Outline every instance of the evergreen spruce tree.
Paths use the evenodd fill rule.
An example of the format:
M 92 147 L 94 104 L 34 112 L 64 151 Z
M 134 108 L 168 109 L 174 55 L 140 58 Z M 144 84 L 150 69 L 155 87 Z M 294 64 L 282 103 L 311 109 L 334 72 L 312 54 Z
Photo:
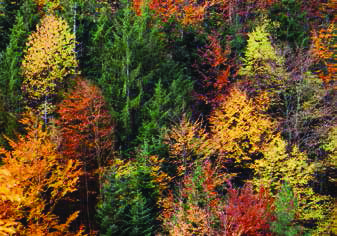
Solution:
M 11 30 L 12 27 L 16 17 L 17 11 L 20 7 L 22 1 L 18 0 L 4 0 L 0 2 L 0 51 L 1 51 L 5 50 L 10 38 Z
M 146 164 L 144 159 L 139 158 L 137 161 L 128 162 L 123 165 L 121 160 L 117 160 L 111 168 L 105 173 L 105 183 L 102 190 L 102 201 L 98 204 L 97 215 L 101 229 L 100 234 L 106 236 L 110 236 L 114 235 L 118 236 L 125 235 L 150 235 L 154 229 L 153 228 L 155 224 L 155 205 L 156 187 L 152 182 L 151 171 L 150 167 Z
M 5 51 L 1 54 L 0 61 L 0 79 L 1 95 L 0 122 L 0 133 L 13 138 L 15 130 L 17 126 L 16 117 L 22 110 L 22 96 L 21 89 L 22 79 L 20 67 L 23 55 L 23 51 L 28 35 L 38 21 L 36 6 L 32 0 L 25 0 L 21 7 L 17 12 L 16 20 L 11 32 L 8 45 Z M 4 140 L 0 136 L 0 143 L 4 144 Z
M 131 141 L 134 136 L 133 132 L 137 129 L 137 124 L 139 120 L 136 114 L 139 110 L 144 97 L 144 89 L 150 81 L 153 74 L 153 67 L 154 59 L 159 57 L 153 53 L 159 48 L 155 48 L 157 43 L 152 38 L 155 33 L 153 29 L 146 28 L 150 17 L 146 16 L 136 16 L 132 11 L 129 3 L 124 2 L 125 6 L 119 11 L 123 11 L 117 17 L 111 31 L 112 37 L 104 46 L 105 53 L 102 63 L 102 76 L 99 80 L 100 85 L 105 89 L 106 96 L 110 105 L 112 115 L 117 119 L 121 134 L 120 139 L 123 143 Z
M 116 13 L 112 25 L 109 21 L 109 15 L 102 13 L 96 31 L 93 35 L 94 48 L 92 52 L 94 69 L 93 74 L 99 78 L 98 82 L 102 88 L 111 110 L 112 116 L 116 121 L 119 138 L 120 149 L 126 150 L 132 146 L 136 146 L 143 137 L 150 140 L 157 137 L 164 123 L 178 115 L 175 110 L 184 110 L 186 106 L 188 94 L 191 90 L 191 84 L 180 66 L 171 59 L 159 35 L 159 31 L 155 21 L 151 18 L 150 11 L 145 6 L 141 15 L 136 15 L 127 1 L 122 1 L 121 9 Z M 159 115 L 163 116 L 157 125 L 155 120 Z M 177 91 L 173 91 L 174 86 L 179 87 Z M 155 136 L 150 135 L 152 132 Z M 162 86 L 158 84 L 162 82 Z M 183 92 L 181 88 L 185 89 Z M 161 105 L 162 102 L 166 103 Z
M 144 105 L 142 110 L 143 116 L 143 121 L 139 131 L 138 140 L 148 146 L 147 149 L 148 155 L 164 154 L 163 138 L 166 128 L 174 121 L 176 121 L 180 118 L 182 114 L 188 111 L 189 96 L 193 88 L 193 84 L 184 74 L 184 70 L 179 70 L 178 66 L 174 62 L 166 64 L 166 66 L 170 65 L 172 70 L 175 75 L 169 73 L 156 83 L 153 96 Z M 169 78 L 177 78 L 173 80 Z

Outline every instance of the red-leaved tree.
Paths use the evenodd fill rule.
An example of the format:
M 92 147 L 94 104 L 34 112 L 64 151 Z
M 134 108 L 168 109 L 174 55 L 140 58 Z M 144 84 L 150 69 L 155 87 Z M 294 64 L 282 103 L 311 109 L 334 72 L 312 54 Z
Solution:
M 80 178 L 80 186 L 78 196 L 73 197 L 80 200 L 75 207 L 81 211 L 80 218 L 81 224 L 85 224 L 89 230 L 93 230 L 94 224 L 94 217 L 95 207 L 100 188 L 100 174 L 104 165 L 106 165 L 113 149 L 112 135 L 113 127 L 110 116 L 105 106 L 105 102 L 99 88 L 83 79 L 77 78 L 74 89 L 58 107 L 58 112 L 60 117 L 56 122 L 59 127 L 60 136 L 59 145 L 60 152 L 67 158 L 75 160 L 80 160 L 82 163 L 83 174 Z
M 270 223 L 274 220 L 273 211 L 273 199 L 267 190 L 261 187 L 258 193 L 254 193 L 251 185 L 247 184 L 244 187 L 238 190 L 231 187 L 228 190 L 228 202 L 220 216 L 221 222 L 221 228 L 224 235 L 249 235 L 253 236 L 260 235 L 271 235 L 270 228 Z

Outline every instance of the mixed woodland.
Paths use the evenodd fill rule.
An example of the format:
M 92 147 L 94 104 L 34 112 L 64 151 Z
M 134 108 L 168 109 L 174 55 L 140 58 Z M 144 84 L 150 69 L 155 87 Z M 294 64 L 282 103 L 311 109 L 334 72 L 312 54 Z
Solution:
M 284 236 L 307 235 L 337 235 L 337 2 L 332 0 L 51 0 L 2 0 L 0 7 L 0 235 L 140 235 L 215 235 L 234 236 L 279 235 Z

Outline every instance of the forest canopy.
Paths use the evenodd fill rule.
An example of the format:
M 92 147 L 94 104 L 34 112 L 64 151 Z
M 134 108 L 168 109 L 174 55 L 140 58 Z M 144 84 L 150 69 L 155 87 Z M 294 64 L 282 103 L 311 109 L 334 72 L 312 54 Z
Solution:
M 337 235 L 337 17 L 337 5 L 335 0 L 200 0 L 98 0 L 5 0 L 0 3 L 0 235 L 184 235 Z

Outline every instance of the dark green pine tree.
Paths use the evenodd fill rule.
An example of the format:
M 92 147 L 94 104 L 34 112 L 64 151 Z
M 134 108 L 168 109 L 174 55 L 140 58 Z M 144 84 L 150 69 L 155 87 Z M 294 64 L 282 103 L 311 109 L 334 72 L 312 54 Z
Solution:
M 6 49 L 6 47 L 9 41 L 9 38 L 11 33 L 11 29 L 13 26 L 13 22 L 14 24 L 17 12 L 17 11 L 22 3 L 22 0 L 2 0 L 0 3 L 0 52 Z
M 129 214 L 127 214 L 128 220 L 127 218 L 127 222 L 129 225 L 124 231 L 126 235 L 133 236 L 137 236 L 142 235 L 146 236 L 148 235 L 152 235 L 154 231 L 154 222 L 152 210 L 151 206 L 148 204 L 146 199 L 142 194 L 140 191 L 137 191 L 135 198 L 133 200 L 133 204 L 131 205 Z
M 91 55 L 90 52 L 90 46 L 92 46 L 93 33 L 97 32 L 97 23 L 98 19 L 102 16 L 102 10 L 108 10 L 107 1 L 85 0 L 60 0 L 63 9 L 58 12 L 68 23 L 70 27 L 76 38 L 76 54 L 79 61 L 79 65 L 81 69 L 82 74 L 87 78 L 98 78 L 93 69 L 98 61 L 92 60 L 93 55 L 96 59 L 95 54 Z M 110 7 L 110 17 L 112 16 Z
M 162 71 L 167 71 L 157 83 L 156 83 L 153 96 L 144 104 L 142 111 L 143 117 L 143 121 L 139 131 L 138 138 L 139 142 L 144 144 L 142 149 L 149 155 L 161 154 L 165 156 L 165 147 L 163 144 L 163 136 L 168 126 L 179 119 L 183 113 L 188 112 L 189 108 L 188 107 L 190 100 L 190 94 L 193 88 L 193 84 L 185 75 L 185 71 L 180 68 L 175 62 L 170 62 L 164 65 L 168 68 L 161 68 Z M 173 82 L 171 78 L 175 78 Z
M 93 35 L 94 46 L 92 53 L 94 69 L 93 74 L 99 78 L 98 82 L 103 90 L 111 110 L 112 116 L 117 122 L 117 131 L 120 150 L 127 150 L 143 142 L 143 138 L 150 140 L 157 138 L 165 123 L 174 119 L 180 111 L 187 107 L 188 94 L 191 90 L 191 84 L 184 74 L 183 68 L 173 61 L 160 37 L 159 28 L 151 17 L 149 9 L 145 8 L 140 16 L 134 13 L 127 1 L 122 1 L 121 8 L 117 13 L 113 21 L 109 20 L 109 15 L 102 13 L 96 31 Z M 160 122 L 155 121 L 161 115 Z M 178 90 L 173 91 L 175 85 Z M 166 99 L 165 103 L 162 99 Z
M 141 105 L 145 98 L 144 90 L 153 79 L 153 74 L 159 57 L 158 52 L 160 49 L 155 37 L 156 31 L 154 26 L 153 28 L 147 27 L 151 18 L 147 15 L 137 16 L 132 11 L 129 3 L 123 2 L 125 4 L 117 15 L 117 18 L 111 30 L 112 36 L 105 44 L 102 63 L 102 76 L 99 82 L 105 93 L 111 108 L 112 116 L 117 119 L 121 143 L 125 144 L 130 142 L 134 139 L 136 131 L 140 121 L 138 116 Z
M 22 110 L 22 95 L 21 90 L 22 78 L 20 69 L 20 65 L 22 60 L 24 47 L 29 34 L 34 27 L 38 20 L 37 11 L 35 4 L 32 0 L 25 0 L 21 7 L 17 12 L 15 23 L 11 31 L 9 42 L 5 51 L 1 54 L 0 63 L 0 80 L 2 109 L 0 109 L 0 133 L 4 134 L 12 138 L 17 125 L 16 117 Z M 4 140 L 1 140 L 2 145 Z
M 151 169 L 144 161 L 144 159 L 138 159 L 138 160 L 121 167 L 113 166 L 105 175 L 105 179 L 102 191 L 102 199 L 97 208 L 97 216 L 100 226 L 100 234 L 103 236 L 150 235 L 153 233 L 156 222 L 156 211 L 155 207 L 156 187 L 153 183 L 151 175 Z

